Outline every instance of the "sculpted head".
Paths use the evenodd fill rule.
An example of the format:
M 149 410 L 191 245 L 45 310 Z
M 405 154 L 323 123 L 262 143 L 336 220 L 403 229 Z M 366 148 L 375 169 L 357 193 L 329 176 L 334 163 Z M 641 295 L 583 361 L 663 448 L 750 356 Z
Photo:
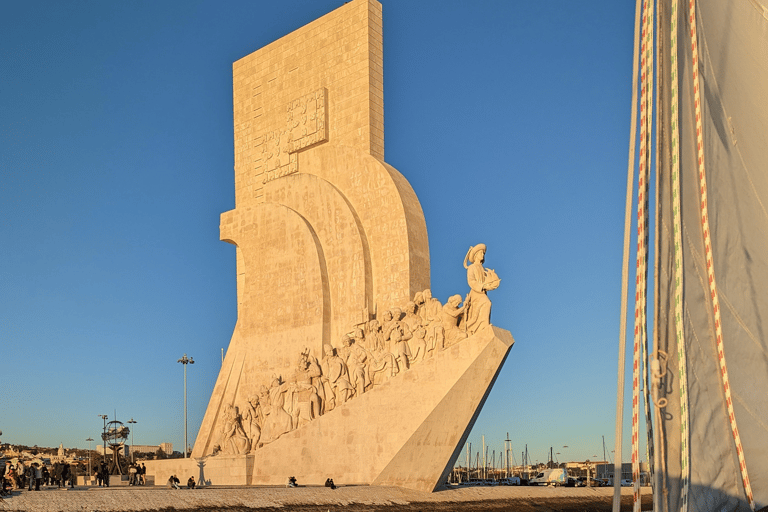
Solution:
M 423 291 L 423 297 L 425 302 L 428 301 L 432 298 L 431 290 L 429 289 L 427 289 Z
M 447 303 L 453 307 L 457 307 L 462 300 L 462 297 L 459 295 L 454 295 L 449 298 Z
M 323 351 L 325 355 L 325 356 L 330 357 L 334 355 L 335 350 L 331 345 L 327 344 L 323 346 Z
M 417 307 L 416 303 L 413 301 L 409 301 L 406 306 L 406 312 L 411 314 L 415 314 Z
M 342 345 L 345 347 L 349 347 L 352 343 L 352 338 L 348 335 L 350 334 L 344 334 L 342 337 Z
M 484 257 L 486 250 L 485 244 L 478 244 L 470 249 L 468 257 L 469 261 L 473 263 L 484 263 Z
M 419 305 L 423 304 L 424 302 L 423 292 L 417 292 L 414 296 L 413 302 Z
M 368 324 L 368 328 L 370 332 L 376 332 L 380 329 L 380 325 L 377 319 L 373 318 L 375 319 L 370 320 Z
M 392 311 L 392 315 L 394 320 L 400 320 L 400 319 L 402 316 L 402 310 L 399 308 L 394 308 Z
M 252 395 L 252 396 L 248 398 L 248 402 L 254 407 L 258 406 L 259 404 L 259 400 L 258 396 L 254 395 Z
M 383 314 L 383 318 L 385 322 L 388 322 L 392 320 L 393 318 L 393 314 L 391 310 L 386 310 Z

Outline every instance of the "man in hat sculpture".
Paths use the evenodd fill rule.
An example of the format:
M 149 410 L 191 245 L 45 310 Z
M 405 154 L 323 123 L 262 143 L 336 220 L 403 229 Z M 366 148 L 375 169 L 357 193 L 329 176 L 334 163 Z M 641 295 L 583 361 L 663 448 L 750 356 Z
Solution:
M 490 325 L 491 302 L 486 292 L 498 288 L 500 280 L 493 269 L 486 270 L 483 266 L 486 249 L 485 244 L 479 244 L 469 248 L 464 260 L 464 267 L 467 271 L 467 279 L 470 290 L 465 301 L 465 320 L 466 332 L 470 337 L 483 328 Z

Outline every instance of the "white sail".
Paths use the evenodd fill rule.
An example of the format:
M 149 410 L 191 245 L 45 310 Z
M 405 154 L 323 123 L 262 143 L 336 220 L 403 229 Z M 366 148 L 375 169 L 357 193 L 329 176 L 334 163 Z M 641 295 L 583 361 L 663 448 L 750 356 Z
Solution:
M 759 1 L 697 0 L 693 27 L 688 2 L 681 2 L 673 16 L 673 1 L 664 0 L 659 3 L 660 35 L 658 46 L 659 78 L 658 210 L 656 250 L 655 343 L 662 354 L 662 380 L 655 392 L 659 406 L 656 445 L 660 488 L 654 489 L 656 510 L 724 511 L 758 510 L 768 505 L 768 280 L 768 8 Z M 674 205 L 675 122 L 679 128 L 680 215 L 676 215 Z M 681 262 L 682 280 L 675 278 L 675 224 L 681 227 L 677 257 Z M 682 325 L 675 326 L 675 303 L 678 284 L 682 303 Z M 675 108 L 672 87 L 676 80 L 679 108 Z M 698 81 L 694 75 L 694 46 L 698 56 Z M 681 328 L 684 351 L 679 348 L 676 329 Z M 670 43 L 677 36 L 677 51 L 673 56 Z M 700 134 L 697 130 L 697 112 L 700 116 Z

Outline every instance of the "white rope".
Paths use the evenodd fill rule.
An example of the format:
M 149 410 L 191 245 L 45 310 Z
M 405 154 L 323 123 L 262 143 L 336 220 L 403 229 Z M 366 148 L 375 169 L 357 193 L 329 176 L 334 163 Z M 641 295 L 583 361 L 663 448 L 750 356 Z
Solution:
M 636 0 L 636 9 L 634 35 L 633 68 L 630 135 L 626 198 L 625 205 L 625 218 L 623 252 L 619 347 L 618 362 L 615 443 L 613 512 L 620 512 L 621 504 L 621 489 L 620 484 L 622 460 L 622 442 L 625 368 L 626 348 L 626 327 L 629 262 L 632 199 L 634 184 L 634 168 L 637 122 L 637 106 L 638 97 L 637 88 L 638 76 L 641 0 Z

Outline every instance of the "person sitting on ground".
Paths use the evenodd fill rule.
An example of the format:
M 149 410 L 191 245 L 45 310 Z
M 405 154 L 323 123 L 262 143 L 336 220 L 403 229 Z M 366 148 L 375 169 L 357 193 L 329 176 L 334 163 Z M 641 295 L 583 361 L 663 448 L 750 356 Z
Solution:
M 292 476 L 288 478 L 287 488 L 288 487 L 297 487 L 297 482 L 295 477 L 293 476 Z
M 180 481 L 175 475 L 171 475 L 169 478 L 167 483 L 168 487 L 175 489 L 180 489 L 179 483 Z
M 333 490 L 335 490 L 337 487 L 334 482 L 333 479 L 329 479 L 330 486 L 329 487 Z
M 196 483 L 193 475 L 188 479 L 187 486 L 190 489 L 194 489 L 196 485 Z

